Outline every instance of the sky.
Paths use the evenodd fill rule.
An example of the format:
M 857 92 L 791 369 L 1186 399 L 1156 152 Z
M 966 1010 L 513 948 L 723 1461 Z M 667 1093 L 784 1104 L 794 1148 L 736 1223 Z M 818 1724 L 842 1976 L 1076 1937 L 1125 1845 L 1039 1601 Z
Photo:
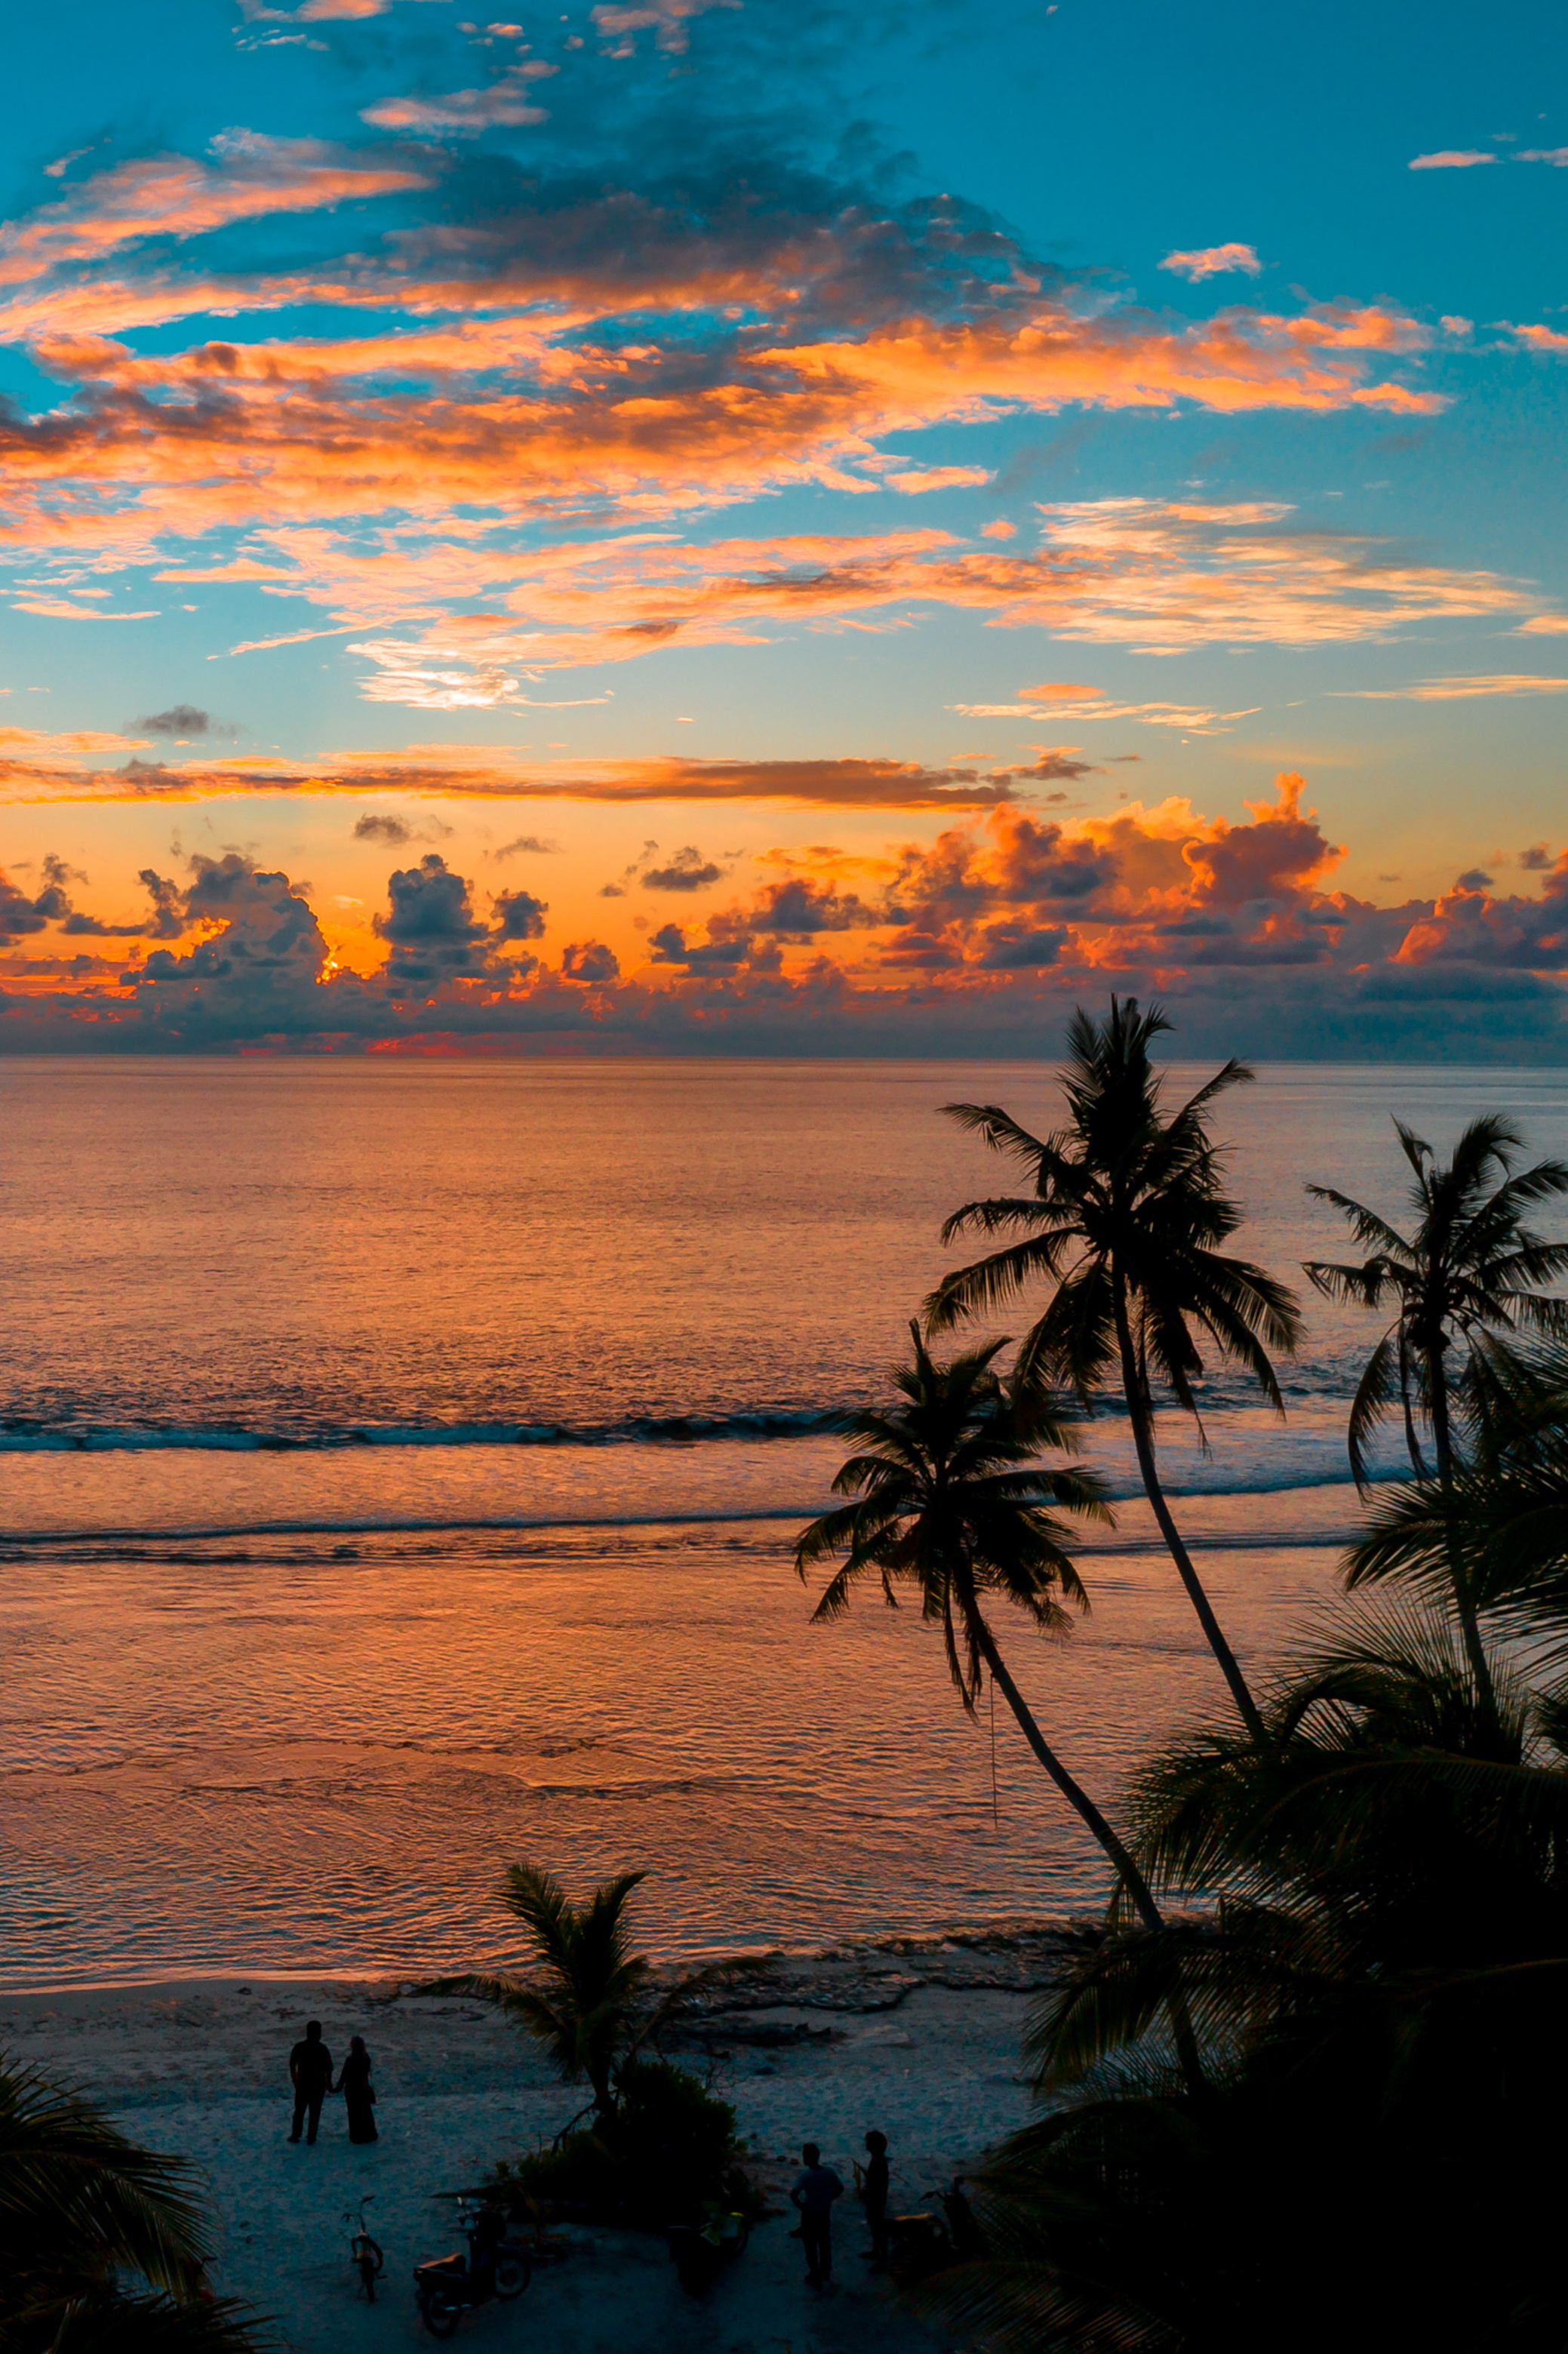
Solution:
M 453 0 L 74 0 L 7 28 L 14 111 L 0 181 L 0 1051 L 1054 1055 L 1071 1008 L 1128 991 L 1168 1005 L 1182 1047 L 1281 1057 L 1568 1063 L 1568 27 L 1550 0 L 1271 10 L 1154 0 L 629 0 L 487 16 Z

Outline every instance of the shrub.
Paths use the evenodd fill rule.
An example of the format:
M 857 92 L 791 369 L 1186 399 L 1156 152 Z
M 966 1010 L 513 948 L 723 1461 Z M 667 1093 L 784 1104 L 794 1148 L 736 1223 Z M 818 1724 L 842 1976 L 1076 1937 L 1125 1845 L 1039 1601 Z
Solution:
M 736 2137 L 734 2109 L 711 2094 L 698 2077 L 662 2060 L 629 2062 L 619 2076 L 614 2113 L 591 2127 L 569 2133 L 560 2142 L 497 2169 L 497 2179 L 536 2205 L 573 2208 L 593 2220 L 652 2228 L 698 2221 L 714 2203 L 755 2216 L 762 2212 L 759 2197 L 737 2163 L 743 2150 Z

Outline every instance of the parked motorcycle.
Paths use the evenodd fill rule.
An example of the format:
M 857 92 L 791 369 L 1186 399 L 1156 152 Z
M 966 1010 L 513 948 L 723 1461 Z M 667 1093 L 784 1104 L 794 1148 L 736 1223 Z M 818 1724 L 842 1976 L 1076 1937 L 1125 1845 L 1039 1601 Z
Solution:
M 497 2299 L 508 2301 L 519 2296 L 529 2284 L 531 2269 L 527 2250 L 510 2235 L 505 2209 L 493 2194 L 482 2192 L 457 2194 L 459 2220 L 468 2239 L 468 2253 L 427 2261 L 415 2267 L 416 2297 L 421 2320 L 435 2338 L 447 2338 L 455 2333 L 464 2311 Z
M 749 2240 L 749 2222 L 743 2214 L 713 2209 L 700 2226 L 673 2226 L 668 2229 L 667 2238 L 682 2285 L 693 2296 L 702 2296 L 724 2269 L 745 2251 Z

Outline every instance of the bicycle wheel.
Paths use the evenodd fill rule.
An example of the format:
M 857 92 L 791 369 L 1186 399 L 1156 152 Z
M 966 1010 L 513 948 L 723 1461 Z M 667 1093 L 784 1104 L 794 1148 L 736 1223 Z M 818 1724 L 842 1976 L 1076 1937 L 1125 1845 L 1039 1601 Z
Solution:
M 495 2296 L 500 2299 L 509 2300 L 520 2295 L 528 2286 L 531 2276 L 531 2267 L 526 2256 L 519 2251 L 508 2250 L 497 2255 L 494 2274 Z
M 361 2235 L 356 2243 L 357 2253 L 362 2264 L 367 2258 L 371 2264 L 375 2274 L 378 2276 L 385 2269 L 385 2255 L 380 2246 L 366 2233 Z
M 421 2318 L 433 2336 L 441 2339 L 450 2338 L 457 2330 L 462 2309 L 461 2299 L 448 2287 L 433 2285 L 421 2292 L 420 2302 Z

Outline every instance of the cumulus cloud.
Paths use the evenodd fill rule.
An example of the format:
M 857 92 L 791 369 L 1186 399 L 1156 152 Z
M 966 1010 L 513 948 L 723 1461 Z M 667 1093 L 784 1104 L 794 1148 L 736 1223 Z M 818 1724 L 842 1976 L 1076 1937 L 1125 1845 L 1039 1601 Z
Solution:
M 414 839 L 414 831 L 407 821 L 394 814 L 382 812 L 367 812 L 357 820 L 353 830 L 354 840 L 372 842 L 389 847 L 402 847 Z
M 1465 169 L 1494 164 L 1499 159 L 1492 152 L 1473 150 L 1442 150 L 1421 154 L 1410 161 L 1408 167 L 1411 171 L 1442 169 Z
M 521 889 L 506 894 L 497 895 L 493 903 L 497 938 L 506 941 L 533 939 L 543 936 L 549 904 Z
M 1195 283 L 1217 275 L 1239 272 L 1254 278 L 1262 274 L 1264 265 L 1250 244 L 1231 242 L 1205 249 L 1176 250 L 1167 254 L 1158 266 L 1162 270 L 1180 275 Z
M 644 868 L 641 877 L 643 888 L 664 892 L 693 893 L 705 889 L 721 879 L 724 869 L 705 858 L 695 845 L 687 845 L 675 853 L 666 864 Z
M 561 974 L 568 981 L 584 984 L 613 981 L 619 978 L 620 970 L 619 960 L 612 949 L 602 942 L 591 941 L 568 944 L 562 951 Z
M 142 965 L 48 956 L 46 935 L 68 929 L 71 871 L 59 859 L 1 896 L 12 939 L 28 944 L 25 996 L 0 991 L 0 1034 L 9 1048 L 217 1048 L 246 1041 L 349 1047 L 417 1041 L 726 1051 L 953 1051 L 1052 1052 L 1066 1010 L 1115 986 L 1168 998 L 1190 1043 L 1271 1055 L 1383 1054 L 1561 1061 L 1568 1040 L 1568 858 L 1532 844 L 1520 858 L 1540 890 L 1506 894 L 1478 866 L 1435 899 L 1379 907 L 1333 886 L 1342 849 L 1321 830 L 1298 776 L 1287 774 L 1239 820 L 1207 817 L 1181 797 L 1068 822 L 1010 803 L 960 815 L 930 841 L 849 853 L 827 844 L 764 854 L 762 883 L 695 926 L 663 923 L 650 935 L 644 966 L 629 977 L 606 942 L 570 941 L 555 970 L 517 950 L 544 924 L 545 905 L 525 893 L 500 895 L 482 923 L 466 880 L 433 855 L 390 876 L 387 910 L 376 920 L 388 962 L 366 978 L 332 962 L 303 887 L 238 855 L 193 860 L 183 887 L 146 874 L 172 928 L 196 935 L 183 952 L 155 948 Z

